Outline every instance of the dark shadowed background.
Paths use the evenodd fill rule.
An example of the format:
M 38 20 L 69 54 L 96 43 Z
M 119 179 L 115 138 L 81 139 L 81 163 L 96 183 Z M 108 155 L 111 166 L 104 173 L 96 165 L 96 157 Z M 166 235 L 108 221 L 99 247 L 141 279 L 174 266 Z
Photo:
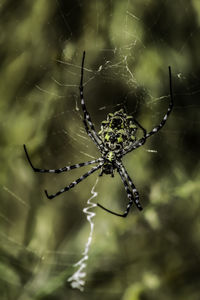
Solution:
M 1 300 L 64 300 L 95 299 L 116 300 L 169 300 L 200 300 L 200 271 L 200 196 L 199 147 L 200 109 L 200 1 L 140 0 L 89 0 L 23 1 L 2 0 L 0 4 L 0 293 Z M 34 173 L 28 164 L 22 146 L 26 144 L 32 160 L 37 167 L 53 169 L 90 160 L 99 156 L 98 151 L 84 131 L 79 95 L 80 68 L 83 50 L 86 50 L 85 73 L 85 102 L 97 129 L 108 113 L 124 107 L 149 131 L 159 123 L 167 110 L 169 101 L 169 88 L 168 65 L 172 68 L 174 96 L 175 105 L 172 113 L 163 129 L 152 137 L 145 145 L 124 157 L 123 161 L 140 194 L 140 199 L 144 209 L 141 213 L 134 206 L 126 220 L 109 214 L 95 207 L 94 230 L 86 271 L 86 281 L 84 293 L 72 288 L 67 280 L 74 272 L 73 264 L 80 259 L 91 228 L 83 211 L 98 174 L 94 174 L 70 191 L 50 201 L 44 196 L 44 189 L 53 194 L 89 170 L 90 166 L 59 175 Z M 98 195 L 95 201 L 121 213 L 127 205 L 127 196 L 117 173 L 114 179 L 104 175 L 100 178 L 96 188 Z

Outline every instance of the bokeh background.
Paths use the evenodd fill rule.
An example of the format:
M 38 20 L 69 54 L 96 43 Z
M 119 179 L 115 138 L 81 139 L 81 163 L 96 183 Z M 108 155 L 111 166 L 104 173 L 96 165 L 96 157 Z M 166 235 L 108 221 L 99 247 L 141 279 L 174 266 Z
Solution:
M 199 144 L 200 114 L 200 1 L 141 0 L 95 0 L 51 1 L 43 0 L 27 1 L 2 0 L 0 6 L 0 220 L 0 299 L 5 300 L 30 300 L 34 299 L 49 300 L 77 299 L 164 300 L 200 300 L 200 295 L 200 199 Z M 175 106 L 164 128 L 141 148 L 124 157 L 124 164 L 138 189 L 144 210 L 139 212 L 133 207 L 127 219 L 121 219 L 95 207 L 94 230 L 86 271 L 86 283 L 84 293 L 72 288 L 67 280 L 76 269 L 72 266 L 80 259 L 90 231 L 90 226 L 83 211 L 98 174 L 94 174 L 75 188 L 50 202 L 44 195 L 44 188 L 52 194 L 87 171 L 87 167 L 59 175 L 34 173 L 27 162 L 22 145 L 26 144 L 35 166 L 45 168 L 57 168 L 67 165 L 87 161 L 100 155 L 84 131 L 79 95 L 80 68 L 83 50 L 86 50 L 85 75 L 85 100 L 97 129 L 108 113 L 124 106 L 148 131 L 160 122 L 167 109 L 169 101 L 169 89 L 168 66 L 172 67 Z M 117 173 L 114 179 L 104 175 L 99 181 L 95 189 L 99 193 L 95 200 L 118 212 L 124 211 L 128 199 Z

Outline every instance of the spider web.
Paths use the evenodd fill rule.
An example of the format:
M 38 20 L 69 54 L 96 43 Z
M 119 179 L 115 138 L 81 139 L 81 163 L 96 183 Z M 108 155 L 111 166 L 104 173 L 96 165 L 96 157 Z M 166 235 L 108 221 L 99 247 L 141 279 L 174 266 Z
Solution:
M 161 222 L 160 219 L 168 220 L 168 213 L 173 220 L 178 218 L 171 210 L 178 211 L 178 202 L 187 203 L 186 198 L 193 199 L 192 205 L 199 211 L 197 201 L 190 195 L 198 190 L 198 169 L 199 96 L 200 92 L 198 53 L 199 44 L 198 1 L 189 2 L 180 0 L 173 4 L 169 1 L 106 1 L 64 1 L 58 0 L 48 8 L 37 0 L 35 6 L 26 3 L 22 17 L 11 0 L 9 10 L 13 20 L 10 26 L 5 25 L 7 46 L 2 53 L 2 60 L 6 62 L 2 72 L 3 81 L 0 87 L 2 92 L 1 117 L 0 121 L 3 129 L 2 140 L 1 205 L 0 215 L 1 225 L 1 254 L 3 258 L 0 270 L 3 299 L 43 299 L 51 295 L 53 299 L 77 299 L 97 299 L 109 294 L 110 299 L 128 299 L 129 287 L 138 280 L 140 284 L 137 291 L 149 289 L 156 291 L 159 280 L 159 270 L 150 266 L 150 276 L 140 263 L 147 254 L 144 250 L 148 240 L 146 225 L 152 237 Z M 88 171 L 89 167 L 77 169 L 63 175 L 41 174 L 33 174 L 24 156 L 21 145 L 27 143 L 31 158 L 36 166 L 52 169 L 86 161 L 99 157 L 99 153 L 85 132 L 83 124 L 79 95 L 80 70 L 83 49 L 86 51 L 84 82 L 84 92 L 86 105 L 97 130 L 108 113 L 123 108 L 148 130 L 158 125 L 167 109 L 169 101 L 169 89 L 168 64 L 172 67 L 175 104 L 173 112 L 164 128 L 143 147 L 126 156 L 123 161 L 140 194 L 141 203 L 145 209 L 140 215 L 134 208 L 126 220 L 121 220 L 98 209 L 90 209 L 96 214 L 91 223 L 87 222 L 88 217 L 82 212 L 88 209 L 87 200 L 94 191 L 98 194 L 98 202 L 115 211 L 123 212 L 127 204 L 127 200 L 123 185 L 117 174 L 114 179 L 104 175 L 96 185 L 98 174 L 94 174 L 72 190 L 49 203 L 43 194 L 43 190 L 54 193 Z M 172 228 L 166 233 L 170 241 L 176 243 L 179 235 Z M 86 280 L 85 292 L 80 295 L 70 288 L 70 283 L 78 282 L 77 288 L 82 291 Z M 82 269 L 74 273 L 74 265 L 83 266 L 87 261 L 87 268 L 82 275 Z M 28 28 L 21 46 L 17 44 L 22 28 L 25 32 Z M 12 46 L 9 36 L 13 36 L 15 43 L 16 58 L 11 50 Z M 38 24 L 37 32 L 29 39 L 29 30 Z M 26 23 L 31 13 L 42 18 L 34 18 L 28 27 Z M 132 239 L 136 242 L 131 246 L 132 255 L 129 254 L 127 243 Z M 170 209 L 166 208 L 167 213 L 161 210 L 168 202 Z M 32 48 L 28 48 L 25 40 L 29 40 Z M 160 214 L 154 208 L 161 205 Z M 125 272 L 132 264 L 131 273 Z M 6 59 L 6 52 L 11 52 L 10 57 Z M 171 292 L 169 298 L 173 300 L 173 288 Z M 29 66 L 26 74 L 24 64 Z M 181 8 L 181 14 L 177 17 L 177 12 Z M 17 28 L 12 35 L 10 29 Z M 190 217 L 188 223 L 197 218 Z M 144 241 L 138 237 L 144 234 Z M 9 58 L 14 63 L 8 65 Z M 82 258 L 81 253 L 87 247 Z M 172 190 L 176 196 L 171 197 Z M 6 73 L 9 79 L 6 83 Z M 129 278 L 134 277 L 133 283 Z

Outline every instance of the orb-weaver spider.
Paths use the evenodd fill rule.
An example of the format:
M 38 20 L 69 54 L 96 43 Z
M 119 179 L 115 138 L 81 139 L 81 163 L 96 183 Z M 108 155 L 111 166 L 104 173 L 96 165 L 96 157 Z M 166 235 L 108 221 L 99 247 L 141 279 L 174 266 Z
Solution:
M 98 206 L 108 212 L 117 216 L 123 217 L 127 216 L 132 205 L 135 204 L 139 210 L 143 210 L 139 200 L 139 195 L 135 186 L 122 163 L 122 157 L 128 153 L 138 148 L 144 144 L 148 138 L 159 131 L 164 125 L 173 108 L 173 95 L 172 88 L 171 69 L 169 66 L 169 79 L 170 101 L 168 109 L 160 124 L 147 133 L 145 129 L 131 116 L 127 115 L 122 109 L 113 113 L 109 113 L 106 120 L 101 123 L 101 129 L 99 133 L 96 132 L 95 128 L 85 104 L 83 93 L 83 76 L 84 70 L 85 50 L 83 53 L 81 70 L 80 91 L 81 106 L 83 111 L 83 121 L 86 132 L 88 135 L 96 145 L 101 154 L 100 158 L 86 162 L 64 167 L 57 169 L 43 169 L 35 168 L 32 163 L 29 156 L 25 144 L 24 148 L 26 156 L 30 165 L 35 172 L 48 173 L 58 173 L 65 172 L 70 170 L 97 163 L 94 167 L 75 181 L 74 181 L 69 185 L 54 194 L 49 195 L 45 189 L 46 196 L 51 199 L 69 190 L 96 171 L 101 168 L 100 177 L 104 174 L 109 174 L 114 178 L 114 170 L 117 170 L 123 182 L 129 201 L 129 202 L 124 213 L 120 214 L 112 211 L 97 203 Z M 137 139 L 136 134 L 138 127 L 142 130 L 143 136 L 139 139 Z

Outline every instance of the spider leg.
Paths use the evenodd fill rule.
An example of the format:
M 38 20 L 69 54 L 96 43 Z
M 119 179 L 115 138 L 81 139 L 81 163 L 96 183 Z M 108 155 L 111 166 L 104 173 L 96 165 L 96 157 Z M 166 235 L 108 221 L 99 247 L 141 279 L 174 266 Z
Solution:
M 134 118 L 134 123 L 138 125 L 138 126 L 143 132 L 143 137 L 147 136 L 146 135 L 146 129 L 135 119 Z
M 94 127 L 94 125 L 91 119 L 89 112 L 87 111 L 84 99 L 83 90 L 83 83 L 84 65 L 85 56 L 85 52 L 84 50 L 83 54 L 81 70 L 81 74 L 80 87 L 79 85 L 80 92 L 81 104 L 84 116 L 84 120 L 83 121 L 85 128 L 85 129 L 87 133 L 93 141 L 97 146 L 100 149 L 102 149 L 101 141 Z M 91 128 L 91 132 L 89 128 L 89 127 Z M 89 124 L 89 126 L 87 125 Z
M 156 133 L 163 127 L 167 120 L 169 116 L 172 111 L 173 107 L 173 94 L 172 81 L 171 68 L 169 65 L 169 81 L 170 97 L 170 101 L 169 106 L 167 112 L 164 116 L 160 124 L 152 129 L 153 130 L 148 133 L 146 133 L 146 131 L 136 120 L 136 123 L 143 131 L 144 136 L 134 144 L 128 149 L 127 149 L 123 151 L 123 155 L 124 155 L 141 146 L 145 143 L 147 138 L 148 138 L 152 135 Z
M 88 135 L 93 141 L 96 145 L 97 147 L 100 151 L 100 153 L 102 149 L 102 145 L 96 141 L 96 140 L 91 132 L 88 127 L 87 124 L 86 120 L 84 119 L 83 121 L 86 132 Z
M 118 170 L 123 182 L 125 186 L 126 191 L 128 186 L 132 189 L 131 190 L 133 196 L 134 202 L 138 209 L 141 210 L 143 209 L 139 201 L 139 194 L 136 188 L 131 179 L 122 163 L 120 163 Z M 128 207 L 129 205 L 127 206 L 127 210 L 129 210 Z M 131 198 L 130 200 L 129 204 L 131 201 Z M 128 181 L 128 184 L 127 183 Z
M 98 206 L 104 210 L 114 215 L 121 217 L 127 217 L 127 216 L 132 205 L 135 203 L 138 209 L 142 211 L 142 207 L 139 201 L 139 194 L 136 188 L 128 174 L 123 165 L 121 163 L 116 165 L 121 178 L 125 187 L 126 192 L 129 199 L 129 202 L 126 209 L 124 213 L 122 214 L 117 213 L 110 210 L 101 205 L 102 204 L 97 203 Z M 128 184 L 127 182 L 128 180 Z M 131 187 L 131 191 L 130 189 Z
M 28 152 L 26 147 L 24 144 L 24 150 L 28 161 L 30 165 L 35 172 L 46 173 L 60 173 L 72 170 L 73 169 L 79 168 L 85 166 L 92 164 L 97 163 L 103 160 L 102 159 L 102 158 L 97 159 L 86 162 L 73 165 L 69 166 L 66 166 L 62 168 L 56 169 L 43 169 L 35 168 L 32 163 L 28 154 Z
M 132 151 L 141 146 L 146 142 L 146 129 L 141 125 L 140 124 L 137 120 L 134 119 L 134 121 L 143 132 L 143 137 L 137 141 L 136 142 L 135 144 L 131 145 L 129 149 L 123 150 L 123 155 L 127 154 L 127 153 Z
M 134 201 L 134 199 L 133 195 L 130 190 L 126 181 L 125 177 L 121 174 L 120 175 L 121 177 L 125 187 L 125 189 L 127 193 L 129 200 L 129 202 L 127 206 L 126 211 L 122 214 L 117 213 L 110 210 L 101 205 L 102 204 L 97 203 L 98 206 L 104 210 L 112 214 L 120 217 L 125 217 L 123 218 L 127 217 L 127 216 L 132 205 Z
M 146 141 L 146 136 L 143 136 L 143 137 L 130 147 L 130 148 L 123 151 L 123 156 L 132 151 L 138 148 L 143 145 Z
M 79 183 L 85 179 L 90 175 L 99 169 L 103 164 L 103 162 L 100 162 L 102 163 L 98 163 L 100 164 L 94 167 L 89 171 L 67 186 L 56 193 L 51 195 L 50 196 L 47 192 L 47 190 L 45 190 L 45 195 L 46 193 L 47 198 L 52 199 L 57 196 L 67 191 L 72 188 Z
M 127 215 L 128 214 L 124 215 L 126 214 L 120 214 L 112 211 L 108 209 L 101 205 L 102 204 L 97 203 L 97 206 L 101 208 L 109 213 L 110 213 L 117 216 L 122 217 L 126 217 Z
M 172 81 L 171 68 L 170 66 L 168 67 L 169 71 L 169 83 L 170 97 L 170 101 L 169 106 L 167 112 L 164 116 L 160 124 L 152 129 L 152 131 L 150 131 L 150 132 L 146 134 L 146 138 L 147 138 L 156 133 L 163 127 L 167 120 L 173 108 L 173 96 Z

